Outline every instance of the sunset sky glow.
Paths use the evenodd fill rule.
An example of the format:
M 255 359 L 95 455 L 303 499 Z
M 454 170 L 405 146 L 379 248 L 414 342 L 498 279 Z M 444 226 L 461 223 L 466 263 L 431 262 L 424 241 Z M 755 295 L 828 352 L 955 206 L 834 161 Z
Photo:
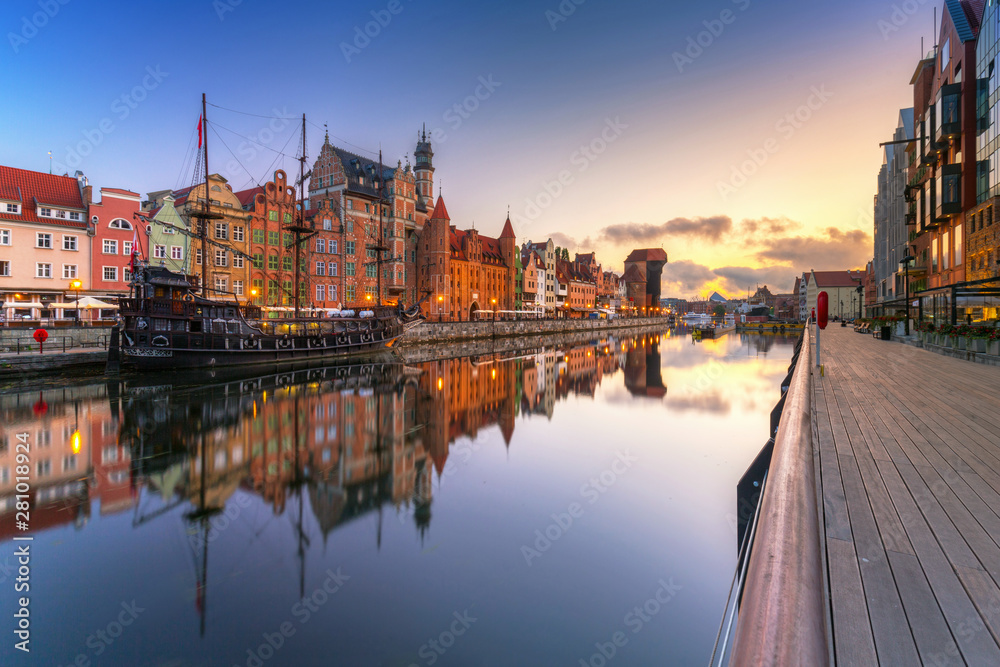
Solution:
M 11 0 L 0 11 L 5 38 L 2 60 L 3 104 L 5 165 L 42 171 L 67 172 L 82 169 L 93 185 L 147 192 L 192 183 L 192 150 L 202 91 L 214 105 L 264 116 L 288 116 L 279 121 L 210 108 L 211 171 L 224 174 L 236 190 L 267 180 L 274 167 L 293 171 L 301 114 L 308 116 L 307 153 L 315 158 L 327 123 L 333 143 L 367 155 L 382 150 L 390 165 L 411 155 L 422 124 L 433 133 L 436 174 L 455 224 L 498 235 L 509 207 L 518 241 L 552 239 L 574 251 L 596 250 L 605 267 L 619 270 L 631 248 L 662 246 L 669 252 L 663 294 L 688 297 L 717 290 L 733 297 L 766 282 L 774 291 L 788 291 L 801 271 L 860 267 L 871 257 L 872 203 L 882 152 L 877 143 L 891 139 L 899 109 L 913 105 L 909 79 L 922 52 L 932 46 L 933 3 L 878 2 L 811 3 L 755 0 L 715 0 L 707 3 L 574 1 L 471 3 L 423 0 L 278 4 L 251 0 L 185 0 L 168 4 L 59 2 L 38 28 L 42 2 Z

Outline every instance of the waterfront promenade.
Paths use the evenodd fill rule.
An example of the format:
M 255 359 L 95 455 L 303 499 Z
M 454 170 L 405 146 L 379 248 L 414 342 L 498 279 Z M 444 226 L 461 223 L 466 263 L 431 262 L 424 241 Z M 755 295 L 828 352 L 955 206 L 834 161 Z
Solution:
M 825 365 L 825 378 L 815 369 L 812 375 L 812 429 L 819 460 L 818 475 L 821 495 L 835 660 L 839 665 L 1000 665 L 1000 383 L 999 369 L 950 358 L 894 342 L 883 342 L 835 325 L 822 332 L 821 362 Z

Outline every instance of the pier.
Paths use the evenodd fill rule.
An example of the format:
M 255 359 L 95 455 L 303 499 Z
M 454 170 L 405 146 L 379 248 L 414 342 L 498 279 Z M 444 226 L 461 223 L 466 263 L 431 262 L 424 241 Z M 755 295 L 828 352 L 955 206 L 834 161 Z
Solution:
M 797 664 L 802 655 L 810 655 L 810 664 L 868 665 L 889 664 L 1000 664 L 1000 439 L 1000 377 L 995 368 L 966 362 L 895 342 L 885 342 L 836 326 L 822 332 L 821 375 L 811 354 L 808 377 L 797 367 L 779 431 L 760 517 L 760 532 L 751 556 L 733 664 Z M 821 553 L 819 577 L 824 589 L 821 609 L 815 605 L 816 561 L 808 556 L 817 545 Z M 809 530 L 818 515 L 818 534 L 803 539 L 800 531 Z M 807 402 L 811 407 L 807 416 L 787 408 Z M 812 481 L 815 493 L 811 501 L 802 489 Z

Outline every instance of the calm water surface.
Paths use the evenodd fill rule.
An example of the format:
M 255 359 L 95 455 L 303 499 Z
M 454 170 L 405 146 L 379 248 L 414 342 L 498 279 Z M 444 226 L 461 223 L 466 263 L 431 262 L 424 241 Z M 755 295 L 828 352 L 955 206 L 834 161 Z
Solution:
M 552 339 L 546 348 L 425 363 L 362 365 L 227 377 L 127 377 L 120 383 L 67 381 L 57 388 L 7 393 L 0 398 L 0 456 L 2 665 L 387 665 L 703 665 L 711 651 L 736 558 L 735 484 L 766 438 L 768 418 L 792 353 L 793 338 L 736 334 L 696 343 L 680 332 L 599 338 L 582 345 Z M 31 657 L 13 649 L 17 546 L 14 535 L 34 535 L 30 548 Z M 34 502 L 27 534 L 15 526 L 14 447 L 17 433 L 29 434 Z

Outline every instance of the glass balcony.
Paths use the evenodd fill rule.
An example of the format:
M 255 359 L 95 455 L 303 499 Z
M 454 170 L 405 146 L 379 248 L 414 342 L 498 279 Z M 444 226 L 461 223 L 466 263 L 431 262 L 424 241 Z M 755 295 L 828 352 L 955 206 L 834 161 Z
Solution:
M 941 140 L 953 139 L 961 136 L 961 97 L 962 83 L 943 85 L 938 93 L 938 100 L 936 104 L 938 116 L 937 138 Z
M 961 201 L 961 164 L 950 164 L 941 167 L 940 176 L 936 180 L 936 202 L 935 213 L 937 218 L 949 218 L 962 213 Z

